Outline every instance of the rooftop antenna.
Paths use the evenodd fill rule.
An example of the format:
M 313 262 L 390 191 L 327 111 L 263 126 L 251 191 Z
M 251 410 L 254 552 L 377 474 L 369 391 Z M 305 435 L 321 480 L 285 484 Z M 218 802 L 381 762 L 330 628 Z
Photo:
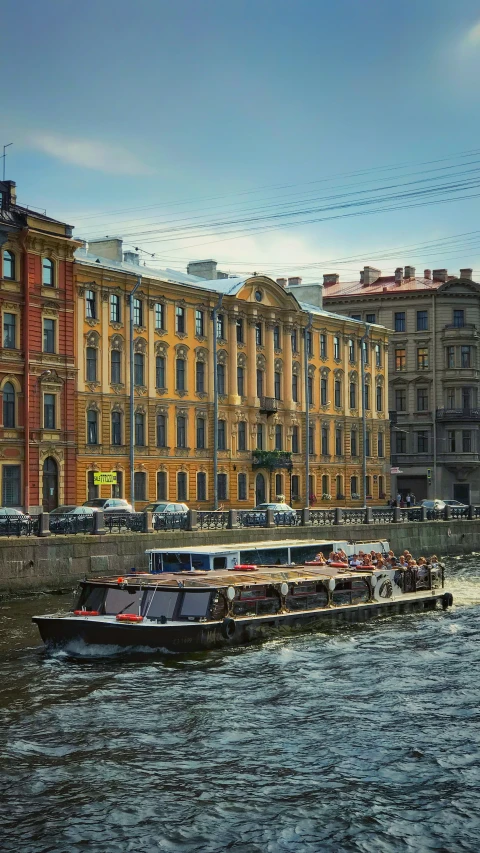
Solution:
M 3 153 L 2 158 L 3 156 L 3 181 L 5 181 L 6 161 L 6 149 L 14 144 L 10 143 L 3 146 Z

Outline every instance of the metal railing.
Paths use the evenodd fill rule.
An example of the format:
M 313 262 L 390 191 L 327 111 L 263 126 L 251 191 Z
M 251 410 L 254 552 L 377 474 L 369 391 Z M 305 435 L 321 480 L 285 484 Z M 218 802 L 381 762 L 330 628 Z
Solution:
M 38 519 L 27 515 L 0 515 L 0 536 L 23 536 L 38 535 L 39 524 Z
M 49 531 L 53 534 L 69 534 L 92 533 L 94 525 L 94 514 L 78 514 L 69 513 L 65 514 L 50 515 L 49 520 Z
M 227 527 L 229 514 L 228 511 L 197 511 L 197 522 L 200 529 L 222 529 Z

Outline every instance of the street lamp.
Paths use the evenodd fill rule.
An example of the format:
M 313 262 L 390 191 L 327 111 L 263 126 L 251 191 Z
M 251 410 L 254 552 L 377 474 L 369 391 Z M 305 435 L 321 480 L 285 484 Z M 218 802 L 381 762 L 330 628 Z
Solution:
M 130 311 L 129 315 L 130 335 L 129 347 L 130 351 L 130 442 L 130 502 L 133 509 L 135 502 L 134 475 L 135 441 L 134 428 L 134 296 L 141 284 L 142 278 L 140 275 L 137 281 L 129 296 L 129 305 Z

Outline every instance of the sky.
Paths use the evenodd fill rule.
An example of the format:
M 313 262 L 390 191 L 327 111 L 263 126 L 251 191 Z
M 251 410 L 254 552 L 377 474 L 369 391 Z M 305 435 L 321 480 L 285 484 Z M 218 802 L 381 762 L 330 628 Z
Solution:
M 0 147 L 8 144 L 5 176 L 17 182 L 19 202 L 38 207 L 73 224 L 77 238 L 123 237 L 126 251 L 137 246 L 146 265 L 185 269 L 188 260 L 213 257 L 229 273 L 301 274 L 306 281 L 320 280 L 323 273 L 338 272 L 343 280 L 353 280 L 369 262 L 387 274 L 399 266 L 457 269 L 472 266 L 480 281 L 480 86 L 480 6 L 470 0 L 186 0 L 2 0 L 2 18 Z

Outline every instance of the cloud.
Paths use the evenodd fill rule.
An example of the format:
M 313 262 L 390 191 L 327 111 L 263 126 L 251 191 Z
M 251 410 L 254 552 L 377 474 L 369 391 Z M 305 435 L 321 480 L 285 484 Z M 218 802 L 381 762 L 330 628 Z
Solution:
M 153 173 L 150 167 L 134 155 L 120 146 L 82 138 L 71 138 L 55 134 L 38 132 L 30 136 L 29 144 L 34 148 L 65 163 L 110 174 L 133 175 L 145 175 Z
M 480 44 L 480 21 L 470 27 L 465 35 L 463 39 L 463 44 L 466 46 L 475 47 Z

